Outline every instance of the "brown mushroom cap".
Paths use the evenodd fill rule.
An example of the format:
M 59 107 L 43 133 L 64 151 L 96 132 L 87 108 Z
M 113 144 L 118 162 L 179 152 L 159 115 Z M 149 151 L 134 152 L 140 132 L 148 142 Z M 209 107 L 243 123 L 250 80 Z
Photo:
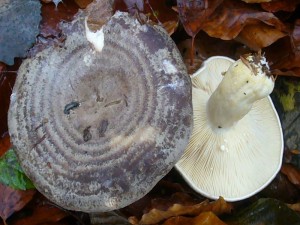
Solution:
M 117 12 L 103 28 L 104 38 L 104 46 L 101 52 L 95 50 L 84 35 L 84 18 L 80 17 L 72 25 L 75 31 L 69 34 L 63 46 L 50 47 L 38 54 L 32 59 L 28 59 L 21 65 L 11 99 L 9 114 L 9 129 L 12 141 L 16 149 L 16 153 L 25 172 L 34 183 L 39 191 L 55 203 L 68 209 L 90 212 L 108 211 L 123 207 L 139 199 L 152 189 L 155 184 L 170 170 L 181 156 L 188 142 L 192 125 L 191 83 L 180 55 L 174 43 L 162 28 L 146 24 L 142 25 L 128 14 Z

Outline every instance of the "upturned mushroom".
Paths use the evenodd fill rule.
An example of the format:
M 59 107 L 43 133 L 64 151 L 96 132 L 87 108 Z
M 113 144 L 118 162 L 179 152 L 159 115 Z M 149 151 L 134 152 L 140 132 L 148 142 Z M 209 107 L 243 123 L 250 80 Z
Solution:
M 274 79 L 269 70 L 265 57 L 259 54 L 249 54 L 236 61 L 226 57 L 212 57 L 206 60 L 201 68 L 191 76 L 193 85 L 192 89 L 194 120 L 194 126 L 191 138 L 183 156 L 175 166 L 191 187 L 206 197 L 217 199 L 220 195 L 228 201 L 235 201 L 247 198 L 258 192 L 271 182 L 281 167 L 283 151 L 283 139 L 281 125 L 277 113 L 269 96 L 274 87 Z
M 39 191 L 55 203 L 67 209 L 89 212 L 105 212 L 124 207 L 144 196 L 175 164 L 181 156 L 188 142 L 192 128 L 191 82 L 176 46 L 166 32 L 159 26 L 141 23 L 126 13 L 118 12 L 98 31 L 92 31 L 85 27 L 85 18 L 81 14 L 63 30 L 67 35 L 64 45 L 50 47 L 44 50 L 31 59 L 26 59 L 21 65 L 11 98 L 9 113 L 9 130 L 16 153 L 25 172 Z

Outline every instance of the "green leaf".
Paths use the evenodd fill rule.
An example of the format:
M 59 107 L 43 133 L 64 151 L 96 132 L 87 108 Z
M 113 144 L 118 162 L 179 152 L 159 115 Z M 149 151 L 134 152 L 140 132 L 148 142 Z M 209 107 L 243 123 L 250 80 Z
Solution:
M 17 189 L 25 190 L 35 188 L 33 184 L 29 179 L 24 173 L 13 150 L 14 149 L 9 149 L 5 154 L 5 155 L 0 158 L 0 183 L 1 183 L 10 187 Z

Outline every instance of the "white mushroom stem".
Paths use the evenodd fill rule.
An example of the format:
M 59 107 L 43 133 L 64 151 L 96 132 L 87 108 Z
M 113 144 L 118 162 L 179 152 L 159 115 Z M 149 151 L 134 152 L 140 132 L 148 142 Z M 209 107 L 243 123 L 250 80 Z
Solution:
M 242 57 L 230 66 L 227 72 L 225 71 L 224 77 L 222 81 L 209 99 L 207 105 L 207 112 L 209 123 L 214 131 L 223 131 L 228 129 L 233 126 L 250 111 L 254 102 L 268 96 L 272 91 L 274 87 L 274 78 L 270 75 L 269 68 L 265 58 L 259 54 L 257 55 L 248 55 L 246 58 Z

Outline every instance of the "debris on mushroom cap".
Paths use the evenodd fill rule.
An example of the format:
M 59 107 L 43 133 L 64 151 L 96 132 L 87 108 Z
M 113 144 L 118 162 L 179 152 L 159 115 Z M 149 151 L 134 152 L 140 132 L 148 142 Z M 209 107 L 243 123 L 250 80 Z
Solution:
M 216 199 L 220 196 L 224 197 L 227 201 L 235 201 L 244 199 L 253 195 L 261 190 L 272 181 L 281 167 L 283 150 L 283 140 L 281 126 L 277 113 L 268 94 L 272 91 L 272 77 L 268 78 L 265 73 L 259 77 L 248 69 L 240 78 L 234 77 L 234 79 L 226 76 L 237 76 L 236 72 L 242 73 L 247 66 L 240 60 L 236 62 L 226 57 L 210 57 L 204 64 L 192 77 L 193 88 L 192 89 L 194 118 L 194 126 L 191 138 L 183 156 L 175 166 L 184 178 L 196 191 L 209 198 Z M 219 122 L 227 122 L 226 116 L 237 116 L 228 126 L 215 126 L 211 120 L 218 116 Z M 213 105 L 208 102 L 220 87 L 223 95 Z M 265 85 L 265 81 L 269 86 L 267 91 L 255 86 Z M 246 88 L 251 96 L 250 100 L 244 100 L 248 96 L 243 94 Z M 239 115 L 239 107 L 245 107 L 250 108 Z M 261 98 L 260 89 L 266 97 Z M 254 101 L 253 96 L 261 100 Z M 255 87 L 250 86 L 252 81 Z M 216 114 L 213 118 L 210 114 Z
M 142 25 L 126 13 L 117 12 L 103 28 L 104 44 L 102 51 L 98 52 L 85 36 L 84 17 L 80 13 L 70 27 L 66 27 L 68 36 L 63 46 L 54 46 L 44 50 L 31 59 L 26 59 L 19 69 L 17 80 L 13 90 L 9 112 L 9 130 L 13 144 L 16 148 L 16 153 L 25 172 L 40 192 L 57 204 L 68 209 L 89 212 L 109 211 L 126 206 L 144 196 L 171 169 L 181 156 L 188 142 L 192 127 L 191 82 L 176 46 L 165 31 L 159 27 L 146 24 Z M 166 70 L 163 62 L 168 62 Z

